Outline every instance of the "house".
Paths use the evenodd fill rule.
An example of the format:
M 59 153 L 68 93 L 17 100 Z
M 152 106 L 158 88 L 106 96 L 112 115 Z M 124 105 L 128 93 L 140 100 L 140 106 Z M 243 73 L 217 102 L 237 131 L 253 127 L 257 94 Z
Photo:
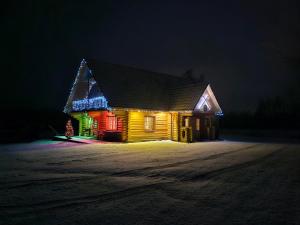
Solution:
M 65 106 L 64 111 L 79 121 L 79 135 L 84 136 L 89 136 L 105 140 L 114 140 L 126 142 L 133 142 L 153 140 L 170 140 L 184 142 L 191 142 L 208 139 L 216 139 L 219 135 L 219 117 L 223 113 L 209 84 L 203 82 L 199 82 L 189 76 L 178 77 L 166 74 L 158 73 L 130 67 L 106 63 L 100 63 L 93 60 L 87 61 L 83 59 L 80 65 L 76 78 Z

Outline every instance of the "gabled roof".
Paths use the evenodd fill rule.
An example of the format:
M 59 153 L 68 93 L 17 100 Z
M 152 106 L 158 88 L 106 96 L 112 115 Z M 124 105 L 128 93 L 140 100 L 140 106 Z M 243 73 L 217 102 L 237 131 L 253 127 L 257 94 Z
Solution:
M 182 85 L 180 85 L 180 84 L 169 89 L 169 95 L 170 101 L 169 110 L 175 111 L 188 110 L 194 110 L 195 107 L 200 98 L 208 84 L 206 83 L 201 82 L 199 83 L 193 83 Z
M 208 85 L 202 95 L 197 104 L 195 105 L 194 110 L 196 112 L 213 112 L 218 115 L 223 115 L 222 109 L 220 107 L 212 90 L 210 85 Z
M 191 79 L 187 77 L 181 77 L 160 73 L 148 71 L 127 66 L 98 62 L 94 60 L 88 60 L 87 62 L 83 60 L 75 82 L 65 108 L 65 112 L 70 112 L 72 108 L 72 101 L 82 98 L 82 93 L 86 92 L 86 95 L 93 93 L 103 94 L 107 100 L 110 107 L 115 108 L 133 108 L 138 109 L 161 110 L 179 111 L 184 110 L 193 110 L 208 85 L 207 83 L 199 82 L 195 82 Z M 88 91 L 87 79 L 94 80 L 96 81 Z M 85 73 L 91 72 L 90 76 L 84 75 L 86 76 L 80 75 L 80 72 Z

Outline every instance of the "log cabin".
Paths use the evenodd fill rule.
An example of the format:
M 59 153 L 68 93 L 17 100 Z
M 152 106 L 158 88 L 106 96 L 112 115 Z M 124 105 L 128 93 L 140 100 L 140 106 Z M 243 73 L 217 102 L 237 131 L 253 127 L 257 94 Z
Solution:
M 63 111 L 79 121 L 79 128 L 78 135 L 92 137 L 102 140 L 129 142 L 134 142 L 156 140 L 170 140 L 182 142 L 192 142 L 204 140 L 215 139 L 219 138 L 219 118 L 223 113 L 212 90 L 211 85 L 202 81 L 198 81 L 188 76 L 176 76 L 148 71 L 127 66 L 98 62 L 94 60 L 85 60 L 83 59 L 78 70 L 73 86 Z

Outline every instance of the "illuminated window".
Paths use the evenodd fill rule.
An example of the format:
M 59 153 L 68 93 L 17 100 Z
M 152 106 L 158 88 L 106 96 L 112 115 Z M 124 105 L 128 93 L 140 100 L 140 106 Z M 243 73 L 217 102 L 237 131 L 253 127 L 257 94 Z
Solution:
M 183 117 L 182 122 L 182 126 L 185 127 L 189 127 L 189 118 L 187 117 Z
M 93 135 L 97 136 L 98 130 L 98 121 L 96 120 L 94 120 L 92 125 L 92 129 Z
M 200 129 L 200 119 L 198 117 L 196 120 L 196 130 L 199 131 Z
M 144 119 L 144 127 L 146 131 L 153 131 L 154 129 L 154 122 L 155 120 L 153 116 L 145 116 Z
M 189 127 L 189 118 L 186 117 L 185 120 L 185 127 Z
M 117 120 L 116 116 L 110 116 L 106 117 L 108 118 L 108 130 L 117 130 Z

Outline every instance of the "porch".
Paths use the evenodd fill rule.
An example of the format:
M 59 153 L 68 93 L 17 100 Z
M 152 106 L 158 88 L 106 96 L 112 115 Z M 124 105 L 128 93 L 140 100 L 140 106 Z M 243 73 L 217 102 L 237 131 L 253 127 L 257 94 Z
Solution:
M 90 141 L 94 140 L 101 141 L 122 141 L 122 129 L 123 125 L 122 120 L 113 113 L 109 111 L 105 110 L 97 111 L 81 112 L 71 113 L 71 116 L 77 120 L 78 120 L 79 124 L 78 138 L 81 139 Z

